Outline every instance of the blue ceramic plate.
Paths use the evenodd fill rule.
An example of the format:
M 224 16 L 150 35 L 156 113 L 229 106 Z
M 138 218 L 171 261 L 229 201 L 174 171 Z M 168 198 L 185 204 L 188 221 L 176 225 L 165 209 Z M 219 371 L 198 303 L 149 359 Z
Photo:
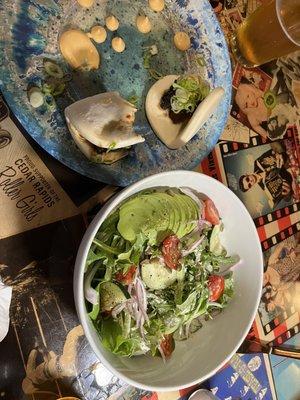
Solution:
M 231 67 L 226 43 L 220 27 L 207 0 L 167 0 L 165 10 L 161 13 L 155 13 L 149 9 L 147 0 L 113 0 L 109 1 L 97 0 L 90 9 L 82 9 L 75 0 L 11 0 L 0 3 L 0 52 L 4 56 L 0 68 L 0 86 L 5 98 L 16 116 L 34 139 L 51 155 L 69 167 L 86 176 L 108 183 L 124 186 L 148 175 L 168 170 L 181 169 L 193 169 L 208 153 L 215 145 L 225 125 L 230 102 L 231 90 Z M 158 46 L 159 54 L 151 59 L 151 67 L 163 75 L 187 72 L 199 73 L 209 81 L 212 87 L 221 86 L 225 89 L 226 95 L 213 117 L 209 120 L 196 137 L 180 150 L 169 150 L 153 133 L 145 115 L 144 100 L 149 87 L 155 82 L 143 65 L 143 56 L 144 48 L 154 44 Z M 126 99 L 135 94 L 139 101 L 139 110 L 136 117 L 135 130 L 145 136 L 146 141 L 133 147 L 129 156 L 111 165 L 95 164 L 87 160 L 77 148 L 69 133 L 64 120 L 63 111 L 67 105 L 79 99 L 101 92 L 117 90 Z M 105 15 L 113 13 L 121 21 L 118 33 L 126 41 L 126 50 L 121 54 L 114 53 L 109 46 L 113 33 L 109 32 L 107 42 L 97 46 L 101 56 L 101 66 L 99 70 L 85 74 L 70 71 L 63 61 L 58 48 L 58 36 L 65 27 L 76 26 L 87 32 L 94 24 L 104 24 Z M 71 77 L 64 95 L 58 98 L 52 111 L 44 107 L 33 109 L 28 102 L 26 88 L 31 84 L 40 84 L 43 79 L 43 61 L 45 57 L 57 60 Z M 181 52 L 175 49 L 172 39 L 174 31 L 183 30 L 191 36 L 192 48 L 187 52 Z M 139 33 L 135 27 L 135 17 L 140 12 L 144 12 L 151 19 L 153 28 L 151 33 L 147 35 Z

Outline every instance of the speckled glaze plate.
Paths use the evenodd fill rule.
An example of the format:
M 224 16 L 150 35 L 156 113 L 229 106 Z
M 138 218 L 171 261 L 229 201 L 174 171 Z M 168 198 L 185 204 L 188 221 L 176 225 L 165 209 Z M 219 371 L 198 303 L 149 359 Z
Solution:
M 193 169 L 208 153 L 215 145 L 225 125 L 229 108 L 231 92 L 231 72 L 230 61 L 226 44 L 222 31 L 207 0 L 167 0 L 165 10 L 161 13 L 155 13 L 149 9 L 147 0 L 113 0 L 109 1 L 97 0 L 90 9 L 82 9 L 75 0 L 3 0 L 0 5 L 0 53 L 2 57 L 0 68 L 0 85 L 2 93 L 14 113 L 28 132 L 48 153 L 67 166 L 84 175 L 107 183 L 125 186 L 148 175 L 168 170 L 181 169 Z M 212 87 L 222 86 L 225 90 L 226 94 L 214 115 L 188 144 L 179 150 L 169 150 L 153 133 L 145 115 L 144 103 L 147 92 L 154 81 L 143 65 L 143 57 L 144 47 L 157 44 L 160 53 L 151 59 L 151 67 L 163 75 L 190 72 L 199 73 L 209 81 Z M 65 123 L 63 111 L 66 106 L 79 99 L 102 92 L 116 90 L 125 98 L 137 95 L 139 102 L 139 110 L 136 117 L 135 130 L 145 136 L 146 141 L 133 147 L 128 156 L 112 165 L 104 165 L 92 163 L 78 150 L 69 133 Z M 121 54 L 114 53 L 109 46 L 113 33 L 109 32 L 107 41 L 97 47 L 101 55 L 101 66 L 99 70 L 87 73 L 71 72 L 64 63 L 59 52 L 58 43 L 59 34 L 68 27 L 77 27 L 87 32 L 95 24 L 104 24 L 104 19 L 110 12 L 120 19 L 118 34 L 126 41 L 126 50 Z M 33 109 L 28 102 L 26 88 L 31 84 L 40 84 L 43 78 L 43 61 L 45 57 L 58 61 L 71 76 L 64 95 L 58 98 L 54 110 L 51 111 L 45 107 Z M 181 52 L 175 49 L 172 39 L 174 31 L 186 31 L 191 36 L 192 46 L 188 52 Z M 135 18 L 139 12 L 143 12 L 151 19 L 153 28 L 151 33 L 146 35 L 138 32 L 135 27 Z

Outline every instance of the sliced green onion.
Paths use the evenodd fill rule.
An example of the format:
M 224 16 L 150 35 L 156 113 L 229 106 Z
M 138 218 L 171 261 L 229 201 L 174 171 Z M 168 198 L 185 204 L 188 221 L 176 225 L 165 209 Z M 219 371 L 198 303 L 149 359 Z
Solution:
M 44 97 L 43 93 L 41 89 L 37 87 L 32 87 L 28 92 L 28 98 L 30 103 L 32 107 L 37 108 L 43 105 L 44 103 Z
M 107 149 L 106 153 L 108 153 L 109 152 L 115 148 L 117 143 L 114 141 L 111 143 L 110 143 L 109 147 Z
M 161 79 L 163 76 L 163 75 L 154 69 L 150 68 L 149 71 L 150 76 L 154 79 L 157 80 Z
M 138 106 L 138 100 L 139 100 L 138 96 L 134 93 L 135 94 L 131 94 L 133 95 L 127 99 L 127 101 L 136 107 Z
M 198 56 L 196 60 L 196 62 L 197 62 L 199 66 L 204 67 L 206 66 L 206 62 L 203 56 Z
M 62 79 L 64 75 L 63 71 L 59 65 L 54 62 L 49 60 L 45 60 L 43 64 L 45 71 L 49 76 L 59 79 Z

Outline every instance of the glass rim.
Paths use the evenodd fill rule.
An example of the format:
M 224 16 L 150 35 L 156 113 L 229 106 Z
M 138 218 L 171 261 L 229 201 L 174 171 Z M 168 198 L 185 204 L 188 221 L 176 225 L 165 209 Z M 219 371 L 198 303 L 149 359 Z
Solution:
M 289 40 L 294 43 L 294 44 L 300 48 L 300 40 L 297 42 L 289 33 L 283 23 L 282 16 L 281 18 L 280 12 L 280 8 L 279 10 L 281 3 L 282 5 L 282 0 L 275 0 L 276 2 L 276 12 L 278 20 L 283 31 Z

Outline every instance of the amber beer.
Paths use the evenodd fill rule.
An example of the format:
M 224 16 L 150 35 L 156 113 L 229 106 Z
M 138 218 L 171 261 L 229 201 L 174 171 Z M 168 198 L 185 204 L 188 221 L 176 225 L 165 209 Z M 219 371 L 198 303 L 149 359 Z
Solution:
M 244 20 L 237 30 L 232 40 L 232 50 L 237 60 L 242 64 L 246 66 L 257 66 L 300 49 L 300 0 L 265 0 L 264 4 L 254 11 L 254 13 Z

